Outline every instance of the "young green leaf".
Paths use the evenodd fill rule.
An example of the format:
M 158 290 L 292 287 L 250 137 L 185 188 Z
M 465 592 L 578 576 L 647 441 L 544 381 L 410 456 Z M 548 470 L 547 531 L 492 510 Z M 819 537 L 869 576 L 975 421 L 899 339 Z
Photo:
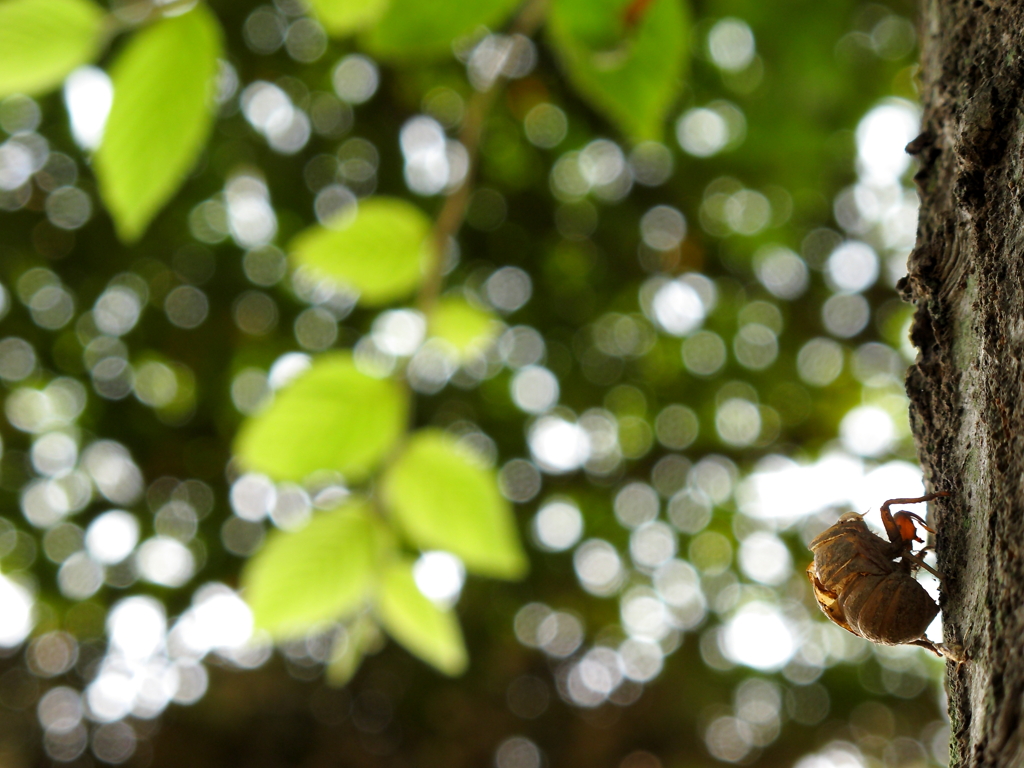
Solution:
M 521 0 L 468 0 L 440 3 L 429 0 L 391 0 L 388 10 L 380 20 L 369 32 L 364 44 L 376 56 L 389 59 L 401 59 L 450 56 L 452 39 L 475 32 L 481 26 L 493 29 L 500 27 Z
M 456 296 L 441 298 L 430 315 L 430 335 L 449 343 L 462 357 L 469 357 L 488 348 L 502 329 L 501 322 L 489 312 L 470 304 L 463 298 Z
M 350 502 L 335 510 L 318 514 L 302 529 L 290 532 L 278 531 L 271 534 L 265 546 L 247 564 L 242 577 L 245 598 L 252 609 L 256 626 L 279 638 L 288 638 L 300 636 L 325 623 L 339 619 L 360 607 L 367 598 L 377 577 L 383 550 L 387 548 L 388 538 L 382 524 L 374 518 L 364 502 Z
M 634 0 L 553 0 L 547 27 L 550 41 L 570 81 L 582 96 L 632 140 L 657 139 L 662 135 L 664 121 L 681 88 L 683 69 L 689 46 L 689 21 L 680 0 L 655 0 L 645 5 L 636 19 L 629 12 L 642 5 Z
M 305 230 L 295 237 L 289 248 L 293 264 L 359 292 L 359 301 L 365 305 L 381 305 L 404 297 L 411 293 L 422 281 L 426 263 L 432 258 L 431 222 L 421 210 L 409 203 L 395 198 L 377 197 L 360 201 L 355 217 L 341 220 L 335 228 L 316 225 Z
M 353 620 L 345 625 L 342 631 L 336 634 L 331 650 L 331 654 L 325 670 L 325 676 L 329 686 L 340 687 L 346 685 L 358 668 L 365 653 L 383 641 L 383 635 L 375 622 L 365 613 L 361 613 Z
M 387 567 L 381 579 L 375 606 L 377 616 L 388 633 L 409 651 L 447 675 L 456 676 L 465 670 L 468 660 L 459 623 L 453 611 L 440 609 L 420 592 L 414 581 L 411 562 L 395 561 Z
M 404 392 L 395 381 L 373 378 L 359 371 L 347 352 L 320 355 L 308 370 L 279 393 L 267 408 L 244 423 L 236 439 L 234 449 L 242 465 L 278 480 L 301 480 L 316 470 L 337 470 L 350 480 L 364 478 L 390 450 L 404 430 L 408 406 Z
M 155 215 L 174 194 L 196 161 L 209 133 L 213 117 L 213 89 L 222 47 L 220 23 L 203 3 L 179 17 L 166 18 L 134 34 L 111 68 L 115 96 L 101 143 L 93 160 L 101 193 L 122 241 L 132 242 L 140 238 Z
M 59 85 L 72 70 L 93 60 L 98 53 L 104 38 L 103 9 L 88 0 L 6 0 L 0 3 L 0 98 L 13 93 L 33 95 L 45 92 Z
M 376 21 L 384 12 L 388 5 L 388 0 L 311 0 L 311 5 L 315 14 L 330 34 L 336 36 L 345 36 L 365 28 Z
M 449 434 L 435 428 L 416 432 L 384 478 L 383 493 L 396 522 L 413 544 L 420 548 L 445 550 L 461 558 L 469 572 L 514 580 L 526 572 L 527 562 L 519 541 L 510 505 L 500 494 L 495 472 L 485 467 Z

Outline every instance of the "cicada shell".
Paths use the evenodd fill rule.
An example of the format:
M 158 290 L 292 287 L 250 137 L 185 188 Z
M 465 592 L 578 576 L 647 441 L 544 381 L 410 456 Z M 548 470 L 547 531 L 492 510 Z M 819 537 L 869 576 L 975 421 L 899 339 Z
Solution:
M 933 643 L 923 635 L 940 608 L 912 574 L 918 565 L 932 571 L 912 549 L 913 542 L 918 540 L 914 520 L 923 525 L 922 519 L 908 512 L 898 512 L 894 517 L 888 508 L 892 504 L 925 501 L 949 494 L 939 493 L 919 498 L 889 500 L 882 507 L 882 518 L 890 540 L 884 540 L 870 531 L 860 514 L 848 513 L 841 516 L 838 522 L 814 539 L 809 546 L 815 557 L 806 570 L 820 608 L 834 623 L 854 634 L 876 643 L 887 645 L 911 644 L 927 648 L 938 655 L 946 655 L 959 660 L 958 655 L 945 646 Z

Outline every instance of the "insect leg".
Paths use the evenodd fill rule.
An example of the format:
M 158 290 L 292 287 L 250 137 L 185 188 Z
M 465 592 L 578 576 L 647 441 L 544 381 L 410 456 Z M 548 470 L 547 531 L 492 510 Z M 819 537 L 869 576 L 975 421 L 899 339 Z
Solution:
M 912 641 L 906 644 L 919 646 L 925 648 L 941 658 L 944 656 L 943 652 L 944 648 L 940 643 L 938 646 L 925 638 L 922 638 Z
M 889 509 L 891 504 L 908 504 L 926 502 L 940 497 L 949 496 L 949 492 L 938 492 L 915 498 L 898 498 L 888 500 L 881 505 L 881 518 L 890 541 L 894 544 L 901 544 L 914 539 L 913 534 L 909 537 L 904 536 L 904 531 Z M 919 517 L 908 512 L 902 512 L 896 514 L 911 516 L 920 520 Z M 908 518 L 903 518 L 908 523 L 912 524 Z
M 911 561 L 929 572 L 944 583 L 944 576 L 927 564 L 921 556 L 923 552 L 915 554 L 908 549 L 908 550 L 903 553 L 902 557 Z

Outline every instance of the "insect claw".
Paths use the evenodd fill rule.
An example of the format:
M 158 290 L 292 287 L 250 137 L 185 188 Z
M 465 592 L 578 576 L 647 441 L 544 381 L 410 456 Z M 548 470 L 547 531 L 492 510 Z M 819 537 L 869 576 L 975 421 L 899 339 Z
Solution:
M 949 641 L 936 644 L 944 657 L 956 663 L 958 667 L 968 662 L 970 657 L 963 645 L 955 637 Z M 951 628 L 949 634 L 953 635 Z
M 896 514 L 905 516 L 915 520 L 922 528 L 930 533 L 934 534 L 935 530 L 928 526 L 922 517 L 914 513 L 907 511 L 902 511 Z
M 940 643 L 935 646 L 944 657 L 953 662 L 959 667 L 969 662 L 970 658 L 963 647 L 958 643 Z

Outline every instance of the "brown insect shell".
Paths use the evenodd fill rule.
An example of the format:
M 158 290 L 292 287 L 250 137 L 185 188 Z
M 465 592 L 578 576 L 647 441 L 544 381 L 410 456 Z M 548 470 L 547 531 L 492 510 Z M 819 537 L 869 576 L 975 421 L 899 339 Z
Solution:
M 902 544 L 889 542 L 872 533 L 858 513 L 847 513 L 834 525 L 813 540 L 810 545 L 815 559 L 808 570 L 820 606 L 825 614 L 836 623 L 855 634 L 877 643 L 891 645 L 910 643 L 922 637 L 939 609 L 927 592 L 912 576 L 910 561 L 894 561 L 903 554 Z

